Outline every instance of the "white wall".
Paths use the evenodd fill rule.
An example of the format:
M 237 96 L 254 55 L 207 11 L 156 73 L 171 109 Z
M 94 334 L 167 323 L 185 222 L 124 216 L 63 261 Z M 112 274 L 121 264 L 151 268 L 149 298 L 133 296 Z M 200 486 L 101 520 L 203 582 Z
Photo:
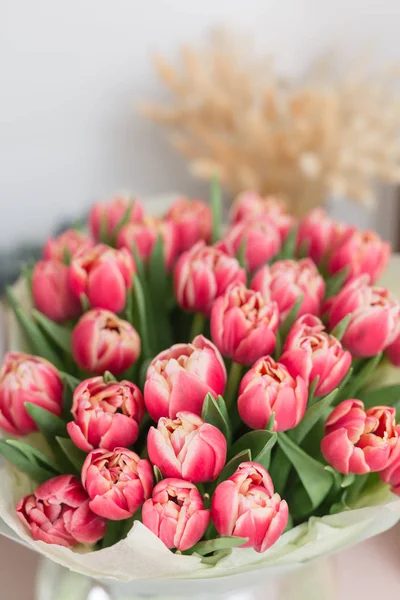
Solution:
M 331 44 L 350 51 L 369 41 L 375 42 L 380 59 L 400 60 L 400 3 L 396 0 L 201 0 L 0 0 L 0 207 L 0 246 L 9 245 L 27 237 L 40 239 L 62 215 L 74 215 L 93 200 L 121 189 L 150 193 L 180 189 L 189 192 L 205 189 L 201 184 L 193 182 L 185 171 L 184 163 L 170 150 L 162 132 L 135 114 L 133 107 L 142 100 L 160 96 L 161 90 L 150 61 L 150 51 L 155 49 L 171 55 L 180 41 L 197 42 L 209 27 L 220 24 L 231 25 L 253 32 L 259 47 L 277 54 L 284 69 L 295 72 L 308 62 L 314 53 Z

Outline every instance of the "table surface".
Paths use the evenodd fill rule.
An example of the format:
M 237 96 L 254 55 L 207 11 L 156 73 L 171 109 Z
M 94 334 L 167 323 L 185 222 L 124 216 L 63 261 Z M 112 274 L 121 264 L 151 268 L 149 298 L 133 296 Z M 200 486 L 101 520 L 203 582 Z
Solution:
M 337 600 L 349 600 L 360 596 L 364 600 L 375 600 L 382 594 L 382 590 L 390 590 L 390 598 L 400 598 L 400 525 L 395 528 L 376 537 L 366 541 L 337 555 L 335 559 L 337 572 Z M 1 589 L 0 598 L 7 600 L 34 600 L 34 581 L 39 557 L 31 551 L 5 538 L 0 538 L 0 575 Z M 267 596 L 261 593 L 258 600 L 267 600 Z M 241 596 L 235 595 L 235 600 L 239 600 Z

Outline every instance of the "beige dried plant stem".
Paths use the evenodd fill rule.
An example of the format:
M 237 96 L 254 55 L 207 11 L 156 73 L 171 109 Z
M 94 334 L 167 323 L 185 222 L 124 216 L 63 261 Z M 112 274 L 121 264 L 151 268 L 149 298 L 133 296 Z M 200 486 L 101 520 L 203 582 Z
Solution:
M 146 116 L 167 127 L 172 145 L 188 160 L 190 171 L 198 177 L 208 179 L 216 173 L 225 187 L 233 195 L 247 188 L 253 188 L 264 194 L 282 194 L 295 214 L 303 214 L 312 207 L 324 203 L 328 197 L 343 197 L 369 205 L 373 200 L 372 186 L 377 180 L 396 184 L 400 182 L 400 100 L 395 90 L 399 74 L 393 68 L 368 76 L 367 65 L 354 63 L 354 68 L 339 76 L 335 74 L 334 62 L 323 57 L 301 82 L 284 80 L 276 71 L 271 60 L 257 58 L 250 45 L 241 44 L 239 37 L 214 32 L 204 50 L 188 47 L 181 47 L 179 64 L 175 66 L 160 55 L 155 58 L 155 65 L 162 82 L 171 92 L 172 100 L 169 105 L 145 104 L 142 110 Z

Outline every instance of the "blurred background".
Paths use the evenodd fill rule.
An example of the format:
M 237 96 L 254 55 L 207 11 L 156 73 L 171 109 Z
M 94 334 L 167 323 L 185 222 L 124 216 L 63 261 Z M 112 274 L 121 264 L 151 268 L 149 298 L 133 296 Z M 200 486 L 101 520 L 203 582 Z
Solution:
M 212 29 L 221 26 L 247 34 L 257 54 L 273 56 L 283 76 L 299 81 L 311 62 L 326 51 L 337 50 L 345 61 L 368 48 L 378 68 L 400 63 L 400 4 L 397 0 L 338 0 L 331 2 L 308 0 L 204 0 L 197 2 L 182 0 L 117 0 L 71 0 L 64 2 L 49 0 L 0 0 L 0 72 L 1 76 L 0 115 L 0 204 L 2 211 L 0 222 L 0 252 L 10 257 L 22 243 L 38 243 L 64 220 L 73 220 L 84 212 L 94 200 L 107 198 L 119 191 L 127 190 L 145 197 L 174 192 L 207 197 L 208 182 L 193 177 L 186 160 L 171 148 L 166 131 L 140 113 L 139 108 L 145 101 L 163 103 L 171 97 L 160 82 L 151 59 L 152 53 L 157 52 L 175 62 L 180 44 L 202 45 Z M 360 592 L 359 582 L 364 580 L 364 598 L 374 598 L 383 588 L 373 572 L 377 554 L 383 555 L 386 566 L 385 585 L 400 592 L 399 546 L 395 530 L 364 544 L 361 550 L 349 550 L 338 558 L 340 598 L 349 598 Z M 375 207 L 343 199 L 329 207 L 338 218 L 376 229 L 397 248 L 399 240 L 399 194 L 397 184 L 374 184 Z M 30 552 L 0 538 L 0 597 L 9 600 L 31 600 L 37 559 Z

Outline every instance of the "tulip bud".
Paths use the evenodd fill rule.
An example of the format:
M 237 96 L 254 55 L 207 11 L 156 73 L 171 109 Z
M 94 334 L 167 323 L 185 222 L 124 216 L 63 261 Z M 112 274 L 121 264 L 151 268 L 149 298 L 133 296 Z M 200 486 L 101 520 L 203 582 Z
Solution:
M 272 222 L 279 231 L 282 242 L 285 240 L 294 223 L 294 218 L 287 213 L 285 204 L 282 200 L 272 196 L 261 197 L 257 192 L 251 191 L 246 191 L 238 195 L 232 207 L 230 214 L 230 220 L 233 224 L 243 221 L 261 219 L 267 218 Z
M 158 237 L 161 236 L 163 244 L 164 260 L 167 271 L 171 270 L 176 259 L 178 242 L 176 229 L 172 222 L 158 220 L 148 217 L 141 222 L 135 223 L 129 223 L 122 228 L 117 239 L 117 248 L 125 248 L 130 252 L 135 245 L 139 255 L 145 262 L 149 261 Z
M 218 248 L 205 246 L 204 242 L 200 242 L 189 250 L 183 253 L 177 262 L 174 272 L 174 281 L 175 295 L 181 308 L 189 311 L 200 312 L 208 316 L 215 299 L 223 294 L 231 283 L 246 282 L 246 272 L 240 266 L 236 259 L 228 256 Z
M 121 520 L 130 518 L 150 495 L 153 485 L 153 474 L 151 466 L 148 460 L 142 459 L 134 452 L 122 447 L 116 447 L 112 452 L 105 449 L 97 449 L 90 452 L 87 456 L 82 468 L 82 483 L 90 498 L 89 506 L 94 513 L 111 520 Z
M 151 462 L 159 468 L 163 476 L 181 478 L 195 483 L 212 481 L 217 478 L 225 464 L 227 449 L 227 443 L 223 434 L 214 426 L 205 422 L 198 416 L 189 412 L 179 412 L 176 419 L 160 418 L 157 427 L 151 427 L 148 434 L 147 443 L 148 454 Z
M 143 524 L 149 529 L 169 548 L 175 548 L 181 552 L 190 548 L 203 537 L 210 519 L 210 512 L 204 509 L 204 505 L 200 494 L 194 484 L 178 479 L 168 478 L 159 482 L 153 489 L 152 497 L 144 503 L 142 511 Z
M 273 545 L 282 534 L 288 522 L 288 507 L 286 501 L 281 499 L 279 495 L 275 493 L 273 483 L 269 474 L 260 464 L 252 462 L 243 462 L 229 479 L 220 483 L 213 494 L 211 511 L 213 523 L 221 536 L 227 535 L 248 538 L 248 541 L 241 546 L 243 548 L 252 547 L 258 552 L 263 552 Z
M 383 470 L 378 473 L 382 481 L 390 485 L 392 493 L 400 496 L 400 425 L 397 425 L 395 429 L 397 436 L 397 440 L 395 444 L 389 459 L 387 466 Z
M 36 263 L 32 273 L 32 293 L 35 306 L 37 309 L 50 319 L 56 322 L 62 322 L 67 320 L 76 318 L 81 312 L 81 305 L 79 300 L 72 292 L 69 279 L 69 268 L 64 264 L 54 260 L 50 261 L 40 261 Z
M 331 252 L 328 264 L 328 272 L 333 275 L 345 268 L 349 269 L 347 276 L 347 282 L 363 274 L 369 275 L 371 284 L 375 282 L 387 266 L 391 253 L 390 246 L 387 242 L 383 242 L 379 236 L 374 232 L 368 231 L 363 232 L 355 230 L 349 234 L 345 236 L 342 240 Z
M 340 342 L 334 336 L 327 333 L 323 324 L 318 317 L 310 314 L 301 317 L 296 321 L 288 336 L 280 362 L 285 365 L 293 377 L 301 376 L 309 386 L 316 377 L 320 377 L 314 392 L 314 396 L 322 396 L 328 394 L 336 388 L 344 378 L 350 368 L 352 359 L 350 352 L 344 350 Z
M 275 417 L 273 431 L 285 431 L 296 427 L 303 417 L 306 408 L 308 397 L 308 391 L 306 383 L 300 375 L 294 379 L 284 365 L 273 360 L 269 355 L 258 360 L 242 379 L 239 390 L 238 409 L 241 418 L 251 429 L 264 429 L 274 412 Z
M 232 226 L 222 241 L 224 250 L 231 256 L 236 256 L 244 243 L 244 254 L 247 267 L 251 273 L 255 272 L 258 268 L 275 256 L 278 252 L 281 246 L 281 239 L 280 234 L 277 228 L 270 219 L 264 218 L 242 221 Z
M 265 301 L 260 293 L 247 289 L 244 284 L 235 284 L 228 289 L 225 294 L 216 300 L 211 310 L 211 336 L 213 341 L 222 354 L 241 364 L 251 365 L 259 358 L 273 351 L 276 343 L 276 333 L 279 323 L 279 312 L 277 303 Z
M 37 426 L 28 413 L 25 407 L 25 403 L 31 403 L 41 407 L 58 416 L 61 414 L 62 406 L 63 385 L 58 372 L 50 362 L 41 358 L 22 353 L 8 352 L 5 356 L 0 371 L 0 427 L 13 435 L 24 435 L 37 430 Z
M 132 205 L 129 222 L 139 222 L 143 219 L 144 213 L 143 207 L 138 200 L 120 195 L 117 195 L 108 202 L 94 204 L 90 212 L 89 219 L 90 228 L 93 236 L 97 241 L 100 241 L 103 230 L 109 240 L 111 239 L 117 227 L 127 213 L 128 209 Z
M 136 331 L 130 323 L 118 318 L 113 312 L 98 309 L 89 311 L 82 316 L 75 327 L 72 334 L 72 353 L 75 361 L 81 368 L 91 373 L 102 374 L 107 370 L 115 374 L 120 374 L 133 364 L 139 356 L 141 347 L 140 338 Z
M 19 501 L 16 507 L 17 516 L 25 526 L 29 529 L 34 540 L 42 541 L 48 544 L 56 544 L 70 549 L 78 544 L 93 544 L 104 537 L 106 529 L 106 520 L 94 514 L 89 507 L 88 496 L 77 478 L 71 475 L 61 475 L 47 481 L 38 487 L 33 494 L 26 496 Z
M 132 287 L 132 276 L 135 272 L 135 267 L 132 255 L 126 249 L 116 250 L 104 245 L 100 244 L 85 252 L 77 253 L 73 258 L 70 268 L 70 282 L 73 293 L 79 298 L 85 293 L 92 308 L 103 308 L 118 313 L 125 307 L 127 290 Z
M 211 241 L 212 219 L 212 214 L 211 207 L 206 203 L 196 199 L 192 200 L 184 197 L 179 197 L 171 206 L 166 215 L 166 220 L 174 223 L 177 234 L 178 250 L 179 253 L 188 250 L 199 241 L 203 240 L 207 243 Z
M 94 243 L 91 237 L 84 233 L 75 229 L 68 229 L 55 238 L 49 238 L 44 247 L 43 254 L 44 260 L 53 260 L 61 262 L 65 261 L 66 255 L 71 257 L 78 251 L 83 252 L 93 247 Z
M 343 345 L 355 356 L 364 357 L 374 356 L 391 344 L 400 332 L 400 305 L 385 288 L 372 287 L 368 286 L 368 276 L 364 275 L 350 282 L 343 287 L 339 294 L 330 300 L 329 307 L 329 328 L 333 329 L 346 315 L 351 314 L 351 318 L 342 340 Z
M 348 473 L 363 474 L 373 471 L 382 471 L 388 465 L 390 456 L 396 445 L 398 438 L 398 432 L 395 427 L 395 416 L 396 412 L 394 408 L 379 406 L 364 410 L 364 404 L 358 399 L 349 399 L 340 403 L 329 416 L 325 424 L 325 435 L 321 443 L 321 451 L 326 461 L 338 471 L 347 475 Z
M 209 392 L 216 396 L 224 393 L 226 382 L 226 370 L 222 357 L 216 347 L 208 340 L 199 334 L 190 344 L 177 344 L 157 355 L 153 360 L 148 368 L 144 390 L 144 402 L 151 417 L 154 421 L 158 421 L 160 417 L 176 418 L 178 412 L 187 411 L 200 415 L 202 410 L 204 399 Z
M 329 217 L 324 209 L 320 208 L 315 208 L 306 215 L 299 224 L 297 236 L 297 249 L 305 248 L 309 257 L 318 265 L 339 243 L 342 239 L 351 229 L 344 225 L 333 220 Z
M 303 259 L 298 261 L 292 260 L 284 260 L 276 261 L 272 266 L 266 265 L 260 268 L 252 279 L 251 288 L 261 293 L 266 300 L 273 300 L 278 304 L 281 322 L 285 320 L 288 314 L 300 296 L 303 296 L 298 315 L 310 313 L 319 315 L 325 291 L 325 282 L 311 259 Z
M 73 395 L 72 414 L 75 419 L 67 424 L 68 433 L 75 444 L 87 453 L 96 448 L 104 448 L 111 451 L 118 446 L 123 447 L 130 446 L 136 441 L 139 431 L 138 425 L 144 416 L 144 407 L 142 395 L 138 387 L 129 381 L 113 382 L 104 382 L 103 377 L 95 377 L 81 382 L 75 390 Z

